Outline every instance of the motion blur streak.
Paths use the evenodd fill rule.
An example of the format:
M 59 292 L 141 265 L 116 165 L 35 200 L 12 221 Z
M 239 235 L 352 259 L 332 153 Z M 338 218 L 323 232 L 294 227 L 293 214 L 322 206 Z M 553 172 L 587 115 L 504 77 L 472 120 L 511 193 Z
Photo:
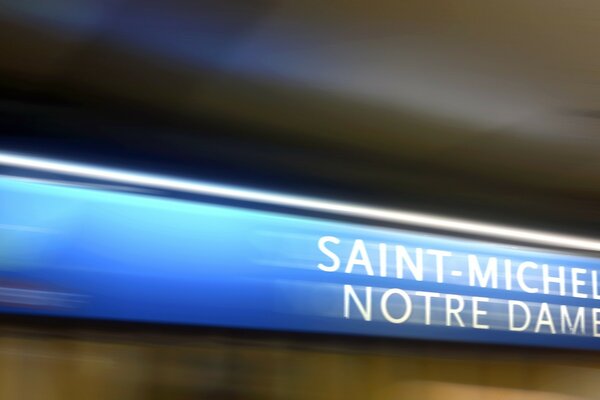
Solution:
M 600 241 L 592 239 L 523 229 L 431 215 L 406 211 L 378 208 L 339 202 L 234 187 L 198 181 L 191 181 L 158 176 L 43 159 L 39 158 L 5 153 L 0 153 L 0 165 L 30 169 L 92 179 L 96 179 L 168 190 L 182 191 L 195 194 L 213 196 L 229 199 L 253 202 L 335 214 L 410 225 L 420 227 L 506 239 L 514 241 L 561 247 L 579 250 L 600 251 Z

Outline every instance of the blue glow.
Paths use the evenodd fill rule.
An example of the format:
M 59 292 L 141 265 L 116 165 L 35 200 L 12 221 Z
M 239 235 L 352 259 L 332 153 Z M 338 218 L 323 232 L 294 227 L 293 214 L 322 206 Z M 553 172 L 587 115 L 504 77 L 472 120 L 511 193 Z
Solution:
M 510 258 L 515 264 L 527 260 L 550 265 L 555 276 L 557 266 L 579 267 L 591 272 L 600 270 L 600 262 L 594 259 L 553 252 L 388 229 L 234 207 L 36 182 L 5 177 L 0 179 L 0 303 L 4 312 L 185 324 L 454 340 L 578 347 L 597 349 L 596 338 L 583 335 L 550 334 L 508 331 L 501 327 L 501 308 L 508 299 L 523 301 L 537 308 L 541 302 L 591 309 L 598 305 L 588 284 L 580 288 L 589 298 L 583 298 L 470 286 L 466 280 L 466 255 L 475 254 L 483 262 L 490 256 Z M 374 293 L 394 288 L 489 298 L 488 330 L 442 326 L 425 326 L 417 321 L 398 326 L 384 321 L 375 305 L 371 321 L 343 317 L 343 284 L 353 285 L 362 297 L 364 287 L 373 287 Z M 398 279 L 394 276 L 369 276 L 359 267 L 350 274 L 342 272 L 325 273 L 316 266 L 329 261 L 318 248 L 319 238 L 328 235 L 338 237 L 342 243 L 336 247 L 343 266 L 347 263 L 354 239 L 364 240 L 370 253 L 375 255 L 377 243 L 401 244 L 413 253 L 415 248 L 442 249 L 453 253 L 446 266 L 449 271 L 461 271 L 461 277 L 447 273 L 443 283 L 436 282 L 433 261 L 426 262 L 424 280 Z M 536 286 L 535 276 L 526 274 L 529 284 Z M 594 328 L 589 318 L 584 325 L 589 333 Z M 464 318 L 470 318 L 470 311 L 465 311 Z

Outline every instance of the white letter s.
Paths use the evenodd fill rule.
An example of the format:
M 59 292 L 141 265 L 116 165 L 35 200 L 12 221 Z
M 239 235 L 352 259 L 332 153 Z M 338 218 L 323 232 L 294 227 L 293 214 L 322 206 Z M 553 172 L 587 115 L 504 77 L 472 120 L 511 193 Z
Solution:
M 328 266 L 321 263 L 318 264 L 318 268 L 326 272 L 334 272 L 338 270 L 340 266 L 340 260 L 338 256 L 324 245 L 330 242 L 336 244 L 340 244 L 340 239 L 336 237 L 332 236 L 324 236 L 319 239 L 318 244 L 319 250 L 326 255 L 333 261 L 332 265 Z

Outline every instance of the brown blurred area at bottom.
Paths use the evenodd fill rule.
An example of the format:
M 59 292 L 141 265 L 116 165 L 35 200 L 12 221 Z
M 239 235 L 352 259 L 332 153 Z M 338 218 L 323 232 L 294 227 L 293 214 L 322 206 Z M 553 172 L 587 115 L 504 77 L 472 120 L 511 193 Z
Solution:
M 352 399 L 392 400 L 397 399 L 484 399 L 564 400 L 600 398 L 600 357 L 596 354 L 534 349 L 499 348 L 431 343 L 350 339 L 289 337 L 285 335 L 267 338 L 244 332 L 178 334 L 153 328 L 131 331 L 118 329 L 102 330 L 83 328 L 65 330 L 3 324 L 0 333 L 0 399 L 21 399 L 68 400 L 72 399 L 169 400 L 200 399 L 213 400 Z

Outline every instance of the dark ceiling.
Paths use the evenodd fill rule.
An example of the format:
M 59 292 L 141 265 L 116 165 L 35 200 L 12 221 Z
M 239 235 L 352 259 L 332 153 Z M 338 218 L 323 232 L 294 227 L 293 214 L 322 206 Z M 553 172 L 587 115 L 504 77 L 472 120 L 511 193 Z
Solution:
M 600 3 L 593 1 L 561 2 L 533 1 L 475 2 L 464 0 L 450 2 L 424 1 L 385 2 L 241 1 L 60 0 L 42 3 L 1 0 L 0 5 L 0 146 L 7 150 L 162 172 L 356 201 L 596 236 L 600 233 L 600 85 Z

